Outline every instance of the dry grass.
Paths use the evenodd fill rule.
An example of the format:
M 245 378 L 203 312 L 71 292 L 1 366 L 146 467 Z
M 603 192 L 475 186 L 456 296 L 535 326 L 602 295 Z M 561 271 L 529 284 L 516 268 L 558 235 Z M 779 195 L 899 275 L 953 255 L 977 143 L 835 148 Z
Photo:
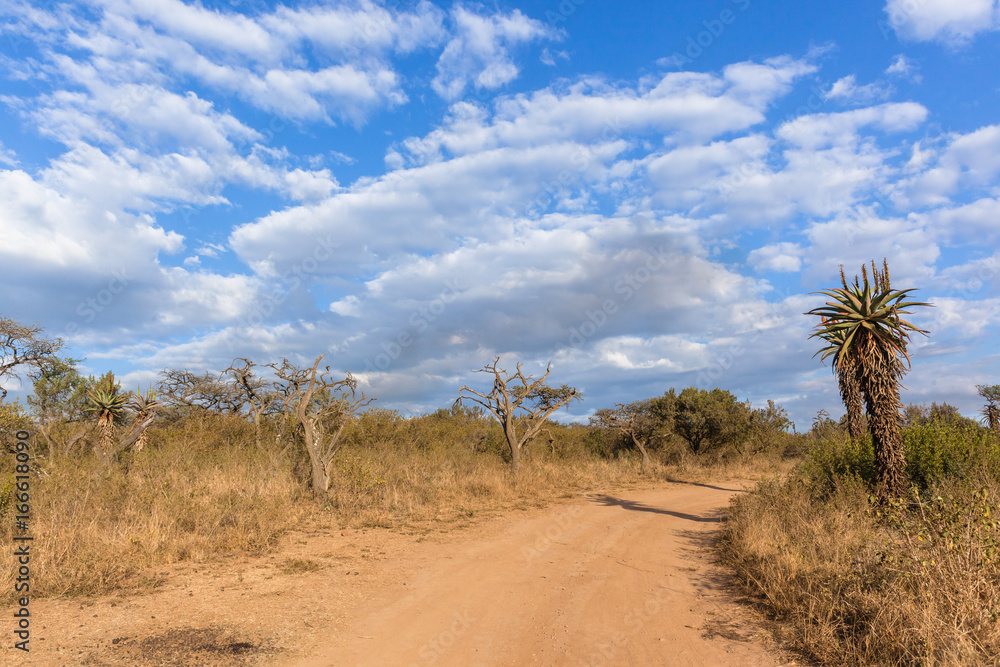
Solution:
M 141 590 L 157 584 L 143 574 L 151 567 L 186 560 L 203 560 L 220 553 L 261 550 L 273 545 L 278 537 L 306 513 L 301 487 L 285 467 L 260 455 L 199 447 L 197 440 L 178 439 L 142 453 L 127 475 L 115 468 L 107 469 L 90 453 L 41 462 L 47 474 L 32 480 L 31 496 L 32 514 L 29 534 L 33 535 L 31 570 L 33 596 L 100 594 L 121 590 Z M 5 602 L 13 600 L 13 573 L 5 568 L 0 580 Z M 0 538 L 10 545 L 12 521 L 4 521 Z
M 495 423 L 463 416 L 404 419 L 389 411 L 374 411 L 350 427 L 334 465 L 330 494 L 316 499 L 308 488 L 308 466 L 302 450 L 269 430 L 258 450 L 251 425 L 239 417 L 215 415 L 187 418 L 152 429 L 149 446 L 133 459 L 127 473 L 104 465 L 82 445 L 69 454 L 43 451 L 37 461 L 45 473 L 31 479 L 32 591 L 33 597 L 93 595 L 150 590 L 158 585 L 155 568 L 181 561 L 205 561 L 224 554 L 268 551 L 284 532 L 306 520 L 343 527 L 379 526 L 412 532 L 453 529 L 500 511 L 537 506 L 587 490 L 601 490 L 668 479 L 704 477 L 703 460 L 689 457 L 675 465 L 656 463 L 644 472 L 635 453 L 620 453 L 609 460 L 587 442 L 594 432 L 586 428 L 552 425 L 553 441 L 530 446 L 519 479 L 512 479 Z M 8 494 L 0 498 L 0 542 L 11 545 L 13 524 Z M 6 568 L 0 576 L 0 600 L 13 601 L 13 572 Z M 747 474 L 747 461 L 734 456 L 727 465 L 738 477 Z M 11 460 L 2 464 L 12 471 Z
M 801 480 L 765 483 L 733 504 L 721 544 L 724 560 L 736 570 L 747 591 L 778 621 L 778 637 L 822 665 L 995 665 L 1000 651 L 1000 563 L 998 557 L 1000 530 L 995 519 L 1000 503 L 1000 489 L 992 481 L 976 492 L 968 482 L 946 481 L 923 495 L 877 511 L 870 506 L 867 489 L 860 482 L 841 479 L 833 491 L 819 496 Z

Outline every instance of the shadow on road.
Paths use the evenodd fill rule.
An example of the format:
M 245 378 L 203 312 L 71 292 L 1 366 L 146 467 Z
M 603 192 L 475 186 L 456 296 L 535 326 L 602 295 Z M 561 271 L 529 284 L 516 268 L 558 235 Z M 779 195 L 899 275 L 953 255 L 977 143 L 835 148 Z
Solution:
M 594 502 L 607 506 L 617 506 L 630 511 L 645 512 L 661 514 L 672 516 L 689 521 L 700 522 L 707 522 L 722 523 L 722 516 L 710 516 L 706 517 L 693 515 L 681 512 L 654 507 L 637 502 L 605 495 L 603 496 L 597 496 L 591 499 Z
M 728 492 L 733 492 L 746 493 L 747 489 L 740 489 L 726 488 L 702 483 L 671 479 L 667 480 L 672 483 L 690 485 Z

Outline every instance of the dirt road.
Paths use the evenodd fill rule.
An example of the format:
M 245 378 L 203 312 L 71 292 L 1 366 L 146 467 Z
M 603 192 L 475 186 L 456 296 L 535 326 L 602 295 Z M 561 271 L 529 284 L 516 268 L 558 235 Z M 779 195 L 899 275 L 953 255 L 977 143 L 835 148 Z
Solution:
M 738 618 L 740 611 L 724 593 L 722 572 L 712 563 L 708 542 L 720 523 L 719 512 L 737 488 L 711 485 L 675 484 L 659 489 L 587 497 L 506 527 L 489 540 L 447 545 L 402 585 L 382 592 L 360 607 L 337 639 L 313 657 L 289 663 L 306 667 L 337 665 L 776 665 L 782 662 L 751 640 Z
M 719 525 L 719 513 L 740 485 L 722 483 L 713 485 L 667 484 L 659 488 L 582 495 L 543 509 L 526 509 L 471 522 L 464 528 L 431 524 L 406 534 L 383 529 L 345 530 L 322 524 L 289 532 L 276 552 L 162 567 L 145 575 L 159 580 L 157 588 L 146 595 L 32 600 L 32 653 L 5 648 L 0 654 L 0 665 L 183 666 L 243 667 L 253 665 L 311 666 L 512 665 L 778 665 L 782 661 L 764 651 L 744 610 L 726 595 L 722 570 L 714 564 L 708 542 Z

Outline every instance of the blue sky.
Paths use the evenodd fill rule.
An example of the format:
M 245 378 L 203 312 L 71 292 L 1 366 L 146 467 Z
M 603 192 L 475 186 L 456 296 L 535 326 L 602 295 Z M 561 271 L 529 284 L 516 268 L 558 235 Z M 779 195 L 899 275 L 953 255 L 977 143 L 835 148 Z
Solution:
M 912 316 L 931 336 L 913 340 L 904 402 L 948 401 L 973 416 L 980 405 L 974 385 L 1000 383 L 998 350 L 1000 190 L 1000 9 L 994 0 L 890 0 L 886 3 L 714 2 L 310 2 L 111 0 L 73 3 L 0 1 L 0 313 L 62 337 L 86 373 L 114 370 L 127 386 L 146 385 L 164 368 L 221 371 L 236 357 L 307 362 L 323 352 L 333 368 L 352 372 L 378 405 L 417 413 L 447 406 L 493 356 L 536 372 L 552 360 L 552 382 L 580 387 L 586 399 L 560 418 L 583 420 L 596 409 L 688 386 L 722 387 L 759 405 L 774 398 L 805 428 L 819 409 L 842 414 L 833 375 L 816 357 L 807 310 L 821 302 L 811 292 L 836 285 L 840 263 L 853 276 L 865 261 L 888 259 L 895 287 L 913 287 L 936 307 Z

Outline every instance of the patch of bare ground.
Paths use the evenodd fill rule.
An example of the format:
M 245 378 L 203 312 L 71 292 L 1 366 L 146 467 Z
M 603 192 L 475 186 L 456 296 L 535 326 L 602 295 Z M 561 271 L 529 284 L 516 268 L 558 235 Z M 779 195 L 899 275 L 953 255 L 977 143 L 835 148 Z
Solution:
M 724 571 L 715 563 L 710 543 L 720 526 L 722 508 L 741 487 L 733 482 L 690 484 L 666 484 L 575 495 L 545 508 L 527 506 L 464 522 L 411 524 L 402 529 L 345 529 L 313 521 L 285 535 L 276 551 L 266 555 L 246 554 L 197 564 L 181 563 L 148 573 L 161 583 L 145 596 L 33 600 L 31 651 L 28 655 L 7 648 L 3 664 L 46 665 L 301 665 L 426 664 L 465 665 L 622 664 L 791 665 L 767 643 L 767 634 L 733 598 Z

